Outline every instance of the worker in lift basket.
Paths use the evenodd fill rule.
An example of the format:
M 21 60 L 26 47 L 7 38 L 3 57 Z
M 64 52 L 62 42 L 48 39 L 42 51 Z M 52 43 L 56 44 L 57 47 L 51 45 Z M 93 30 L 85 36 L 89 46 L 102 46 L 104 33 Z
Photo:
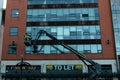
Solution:
M 24 39 L 27 40 L 31 40 L 31 36 L 26 33 L 25 32 Z

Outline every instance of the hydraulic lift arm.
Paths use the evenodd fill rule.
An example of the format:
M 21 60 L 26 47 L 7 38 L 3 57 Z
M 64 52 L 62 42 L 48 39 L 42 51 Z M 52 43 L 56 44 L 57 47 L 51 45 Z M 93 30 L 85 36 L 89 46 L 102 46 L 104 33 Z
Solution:
M 47 36 L 57 43 L 57 44 L 61 45 L 65 48 L 72 52 L 73 53 L 77 56 L 78 56 L 79 59 L 87 66 L 88 66 L 88 69 L 93 73 L 88 77 L 89 80 L 93 80 L 98 76 L 100 75 L 101 71 L 101 65 L 93 61 L 79 52 L 71 47 L 67 45 L 66 45 L 61 41 L 57 39 L 53 36 L 44 30 L 40 30 L 37 35 L 36 38 L 33 43 L 33 48 L 38 48 L 37 47 L 36 44 L 37 39 L 38 40 L 42 34 L 46 34 L 46 36 Z M 90 66 L 89 67 L 87 63 L 89 63 L 89 65 L 92 65 Z M 32 51 L 35 52 L 37 51 Z M 34 49 L 34 50 L 35 50 L 36 49 Z

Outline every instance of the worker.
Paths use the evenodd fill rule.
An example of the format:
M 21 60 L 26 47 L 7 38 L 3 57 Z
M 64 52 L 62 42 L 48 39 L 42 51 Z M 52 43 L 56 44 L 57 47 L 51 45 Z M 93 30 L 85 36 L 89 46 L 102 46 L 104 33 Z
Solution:
M 26 33 L 25 32 L 24 39 L 27 40 L 31 40 L 31 36 Z

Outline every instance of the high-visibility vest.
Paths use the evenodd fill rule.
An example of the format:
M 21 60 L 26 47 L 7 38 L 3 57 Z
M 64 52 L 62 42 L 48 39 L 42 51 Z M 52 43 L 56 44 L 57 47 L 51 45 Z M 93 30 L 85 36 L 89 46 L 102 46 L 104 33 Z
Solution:
M 24 38 L 29 38 L 29 35 L 25 34 Z

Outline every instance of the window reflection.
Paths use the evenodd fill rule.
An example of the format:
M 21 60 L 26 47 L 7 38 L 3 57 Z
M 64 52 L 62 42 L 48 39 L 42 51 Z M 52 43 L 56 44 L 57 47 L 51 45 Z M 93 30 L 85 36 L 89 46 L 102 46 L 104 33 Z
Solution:
M 81 26 L 61 26 L 57 27 L 59 26 L 56 27 L 52 26 L 54 27 L 48 26 L 35 26 L 37 27 L 32 26 L 28 26 L 26 32 L 30 34 L 31 34 L 33 40 L 34 38 L 35 40 L 35 35 L 36 35 L 38 31 L 42 29 L 47 31 L 47 32 L 51 34 L 58 39 L 101 39 L 100 30 L 100 26 L 83 26 L 85 27 Z M 49 39 L 49 38 L 43 35 L 40 39 Z
M 86 20 L 99 20 L 99 17 L 98 8 L 75 8 L 67 9 L 69 8 L 65 8 L 61 9 L 28 9 L 27 14 L 27 22 L 31 22 L 42 21 L 71 21 Z
M 10 36 L 17 36 L 18 34 L 18 28 L 16 27 L 11 27 L 9 32 Z
M 8 54 L 16 54 L 17 52 L 17 45 L 9 45 L 8 48 Z
M 98 3 L 98 0 L 28 0 L 28 4 L 76 4 L 89 3 Z
M 68 47 L 69 46 L 76 50 L 82 54 L 83 53 L 101 53 L 102 51 L 102 49 L 101 44 L 86 44 L 88 45 L 84 44 L 85 45 L 79 44 L 70 45 L 72 44 L 69 45 L 68 43 Z M 45 45 L 41 47 L 41 45 L 38 45 L 38 54 L 57 54 L 66 53 L 70 53 L 70 51 L 62 46 L 60 45 Z M 32 47 L 31 47 L 26 46 L 26 54 L 34 54 L 32 53 L 33 49 Z
M 109 0 L 111 1 L 112 15 L 113 22 L 114 34 L 115 39 L 116 49 L 116 50 L 119 55 L 120 49 L 120 0 Z
M 19 17 L 19 9 L 12 9 L 11 12 L 11 16 L 12 18 L 16 18 Z
M 54 21 L 58 22 L 63 21 L 99 21 L 99 14 L 98 9 L 97 7 L 87 8 L 83 7 L 81 8 L 53 8 L 35 9 L 28 9 L 27 14 L 27 22 L 50 22 Z M 70 40 L 93 39 L 101 39 L 100 32 L 100 27 L 99 25 L 77 26 L 69 26 L 69 25 L 67 26 L 33 26 L 27 26 L 26 32 L 31 34 L 32 35 L 32 39 L 35 39 L 35 37 L 38 31 L 42 29 L 46 31 L 51 34 L 58 39 L 63 40 Z M 98 0 L 28 0 L 28 5 L 52 4 L 84 4 L 98 3 Z M 78 51 L 82 53 L 101 53 L 101 43 L 100 46 L 97 44 L 83 44 L 85 45 L 79 44 L 72 44 L 74 45 L 67 44 Z M 39 54 L 43 54 L 41 53 L 48 54 L 52 54 L 56 53 L 58 54 L 62 53 L 59 51 L 64 51 L 66 53 L 70 53 L 70 51 L 66 49 L 59 45 L 55 45 L 56 47 L 60 49 L 60 50 L 58 50 L 56 50 L 54 46 L 48 45 L 44 45 L 44 47 L 40 50 Z M 46 36 L 42 35 L 40 39 L 44 40 L 48 40 L 49 38 Z M 40 49 L 41 45 L 40 44 L 38 48 Z M 29 49 L 26 50 L 29 52 Z

